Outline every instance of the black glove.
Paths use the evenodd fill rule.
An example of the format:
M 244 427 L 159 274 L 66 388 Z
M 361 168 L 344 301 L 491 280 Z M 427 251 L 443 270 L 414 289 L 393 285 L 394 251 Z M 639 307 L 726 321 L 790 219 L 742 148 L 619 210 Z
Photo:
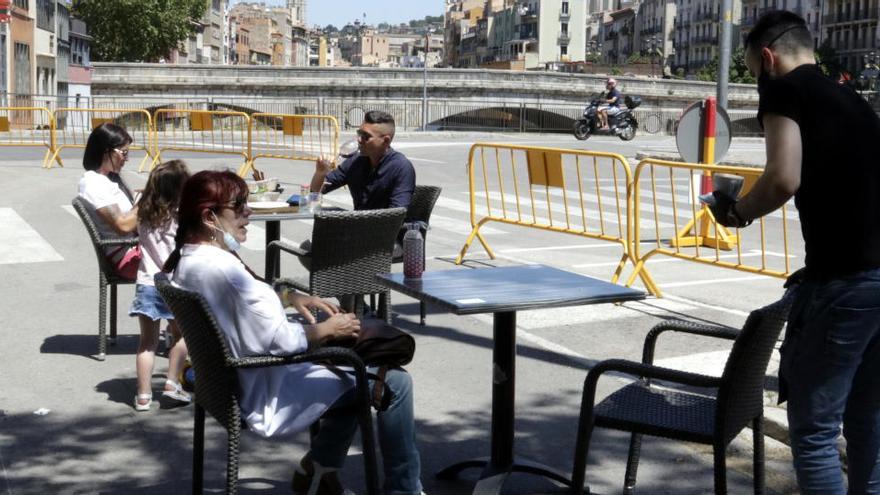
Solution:
M 710 210 L 718 223 L 726 227 L 733 227 L 738 228 L 745 227 L 751 224 L 752 220 L 745 220 L 738 215 L 734 207 L 738 201 L 723 192 L 717 190 L 712 192 L 714 201 L 709 204 Z

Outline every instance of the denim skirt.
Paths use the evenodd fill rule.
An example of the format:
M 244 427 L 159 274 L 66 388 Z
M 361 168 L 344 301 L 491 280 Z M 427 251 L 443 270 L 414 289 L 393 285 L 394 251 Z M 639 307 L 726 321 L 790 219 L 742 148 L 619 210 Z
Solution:
M 129 311 L 129 316 L 143 315 L 155 321 L 162 319 L 170 320 L 174 318 L 155 286 L 137 284 L 136 289 L 135 296 Z

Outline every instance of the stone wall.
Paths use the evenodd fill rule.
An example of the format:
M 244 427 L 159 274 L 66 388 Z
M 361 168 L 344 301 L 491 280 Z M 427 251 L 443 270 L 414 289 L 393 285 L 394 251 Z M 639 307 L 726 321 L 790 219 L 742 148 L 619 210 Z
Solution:
M 158 96 L 187 98 L 236 96 L 277 97 L 421 98 L 424 74 L 421 69 L 352 67 L 348 68 L 320 68 L 252 66 L 95 63 L 92 79 L 92 95 L 104 97 Z M 603 90 L 606 75 L 592 74 L 573 74 L 538 71 L 512 71 L 481 69 L 430 69 L 427 74 L 427 87 L 431 98 L 459 101 L 521 103 L 581 103 Z M 715 83 L 621 76 L 617 78 L 624 93 L 641 95 L 647 106 L 678 107 L 716 94 Z M 729 89 L 729 108 L 756 108 L 757 92 L 753 85 L 730 84 Z

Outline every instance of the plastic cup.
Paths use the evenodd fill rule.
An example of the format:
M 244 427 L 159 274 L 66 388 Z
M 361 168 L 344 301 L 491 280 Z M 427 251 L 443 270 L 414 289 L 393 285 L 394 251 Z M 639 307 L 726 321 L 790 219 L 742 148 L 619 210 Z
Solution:
M 731 198 L 736 199 L 743 188 L 744 178 L 740 175 L 721 173 L 716 173 L 712 175 L 713 189 L 722 192 Z
M 312 192 L 308 195 L 309 201 L 309 206 L 310 210 L 314 213 L 320 213 L 322 208 L 322 194 L 319 192 Z

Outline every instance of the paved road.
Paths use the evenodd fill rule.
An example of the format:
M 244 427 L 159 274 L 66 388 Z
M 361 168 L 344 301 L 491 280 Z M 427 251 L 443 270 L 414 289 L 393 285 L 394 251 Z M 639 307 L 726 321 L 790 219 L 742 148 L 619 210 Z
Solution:
M 90 359 L 96 348 L 97 276 L 94 254 L 82 227 L 69 205 L 82 171 L 76 151 L 64 153 L 67 167 L 41 170 L 39 150 L 1 149 L 0 162 L 5 194 L 0 200 L 0 296 L 3 302 L 0 323 L 5 342 L 0 352 L 0 493 L 186 493 L 190 477 L 191 408 L 134 413 L 130 405 L 134 391 L 134 354 L 137 343 L 137 321 L 126 316 L 133 292 L 130 286 L 120 289 L 120 339 L 103 363 Z M 656 322 L 671 316 L 740 327 L 749 311 L 781 296 L 780 280 L 674 260 L 656 260 L 651 270 L 667 297 L 619 306 L 549 309 L 519 314 L 517 451 L 569 472 L 582 382 L 587 369 L 598 360 L 613 357 L 639 359 L 644 335 Z M 487 451 L 491 358 L 491 321 L 488 316 L 460 317 L 430 311 L 426 328 L 418 327 L 418 304 L 400 295 L 393 296 L 396 323 L 413 332 L 419 345 L 416 359 L 409 368 L 416 383 L 416 409 L 425 487 L 429 494 L 465 494 L 477 474 L 469 471 L 460 482 L 435 481 L 431 473 L 456 460 Z M 670 152 L 673 139 L 642 135 L 630 143 L 602 136 L 582 143 L 564 135 L 401 135 L 396 144 L 416 165 L 419 182 L 443 186 L 428 238 L 429 269 L 451 269 L 468 232 L 466 160 L 469 146 L 475 141 L 497 141 L 619 152 L 633 160 L 638 151 Z M 490 261 L 478 245 L 472 247 L 465 266 L 543 263 L 607 280 L 620 248 L 571 236 L 493 224 L 484 233 L 499 257 Z M 712 450 L 693 445 L 647 440 L 639 479 L 642 493 L 696 494 L 712 492 Z M 292 465 L 305 450 L 305 437 L 264 441 L 247 434 L 242 446 L 242 493 L 286 493 Z M 602 431 L 594 438 L 587 478 L 596 493 L 619 493 L 625 465 L 626 436 Z M 708 340 L 673 337 L 664 342 L 657 353 L 661 364 L 719 373 L 727 346 Z M 795 493 L 786 447 L 769 441 L 768 484 L 773 493 Z M 738 440 L 733 443 L 729 470 L 733 494 L 750 491 L 750 442 Z M 211 492 L 222 491 L 224 435 L 209 419 L 207 478 Z M 309 180 L 311 164 L 265 160 L 259 166 L 291 187 Z M 262 271 L 264 231 L 255 221 L 241 256 L 258 271 Z M 515 476 L 506 493 L 560 493 L 556 485 L 527 476 Z M 181 154 L 195 170 L 238 166 L 237 158 Z M 761 141 L 746 140 L 733 143 L 732 154 L 758 162 L 764 157 Z M 282 236 L 293 241 L 307 237 L 311 222 L 299 221 L 282 225 Z M 358 490 L 360 453 L 354 448 L 343 478 Z M 137 188 L 146 181 L 130 164 L 124 178 Z M 350 199 L 342 191 L 326 196 L 329 204 L 350 205 Z M 601 383 L 601 396 L 623 383 L 617 378 Z M 299 265 L 286 262 L 283 274 L 292 274 Z M 165 363 L 159 358 L 155 386 Z

